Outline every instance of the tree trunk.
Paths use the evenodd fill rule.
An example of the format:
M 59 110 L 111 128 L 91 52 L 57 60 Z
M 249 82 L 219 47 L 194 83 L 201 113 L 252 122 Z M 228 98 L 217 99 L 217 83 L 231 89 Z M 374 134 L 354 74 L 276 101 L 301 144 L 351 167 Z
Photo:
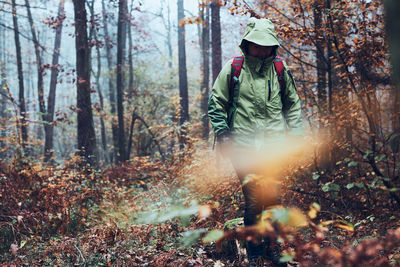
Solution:
M 327 73 L 326 70 L 325 57 L 324 59 L 325 49 L 324 32 L 321 30 L 322 26 L 322 11 L 320 0 L 315 0 L 313 6 L 314 25 L 315 35 L 316 62 L 317 80 L 317 97 L 320 114 L 319 131 L 319 135 L 324 139 L 329 138 L 329 130 L 326 126 L 325 119 L 328 115 L 327 110 L 328 110 L 327 99 L 327 90 L 326 86 L 327 82 L 326 77 Z M 322 168 L 329 170 L 330 168 L 330 150 L 332 149 L 329 144 L 325 144 L 320 147 L 320 159 Z M 329 75 L 331 74 L 329 71 Z
M 131 26 L 129 22 L 128 24 L 128 39 L 129 43 L 128 58 L 129 69 L 129 73 L 128 90 L 130 95 L 135 95 L 134 92 L 133 84 L 134 80 L 133 66 L 132 47 L 133 49 L 132 35 Z M 129 21 L 130 21 L 131 13 L 130 11 L 129 17 Z
M 6 41 L 6 36 L 4 27 L 1 27 L 0 30 L 0 152 L 0 158 L 6 158 L 7 151 L 2 151 L 6 144 L 3 140 L 3 137 L 6 137 L 7 133 L 6 128 L 6 123 L 8 120 L 8 115 L 6 111 L 7 105 L 7 92 L 5 88 L 7 88 L 6 73 L 6 58 L 5 54 L 6 48 L 5 39 Z M 2 18 L 0 18 L 0 23 L 3 23 Z
M 99 97 L 101 111 L 100 112 L 101 135 L 102 144 L 103 148 L 105 162 L 109 164 L 109 155 L 107 145 L 107 138 L 105 125 L 104 118 L 104 100 L 102 92 L 100 83 L 101 67 L 101 58 L 100 47 L 96 44 L 97 63 L 96 82 L 97 90 Z M 97 39 L 97 33 L 95 29 L 93 30 L 94 34 L 94 38 Z
M 203 132 L 202 136 L 206 141 L 209 137 L 209 124 L 207 115 L 208 111 L 208 106 L 209 84 L 210 69 L 209 54 L 210 35 L 209 22 L 209 6 L 207 5 L 206 7 L 202 7 L 201 12 L 201 17 L 203 21 L 202 32 L 202 42 L 201 42 L 203 66 L 203 74 L 201 88 L 201 116 L 203 128 Z
M 134 97 L 137 95 L 134 91 L 133 84 L 134 80 L 132 51 L 133 44 L 132 39 L 132 32 L 130 22 L 128 25 L 128 30 L 129 50 L 128 54 L 129 74 L 129 80 L 128 87 L 129 95 L 133 96 Z M 135 112 L 135 110 L 133 110 L 131 120 L 129 131 L 128 143 L 127 154 L 127 160 L 131 159 L 130 158 L 132 142 L 133 134 L 134 123 L 136 119 Z M 131 2 L 131 9 L 129 13 L 129 21 L 130 21 L 132 14 L 132 10 L 133 0 Z
M 400 19 L 399 15 L 400 9 L 400 1 L 396 0 L 387 0 L 383 1 L 385 12 L 386 32 L 389 40 L 390 54 L 391 62 L 393 67 L 392 76 L 397 88 L 395 88 L 393 92 L 394 96 L 393 99 L 394 109 L 392 123 L 392 127 L 394 131 L 400 132 L 400 48 Z
M 53 124 L 55 108 L 55 100 L 57 83 L 58 69 L 58 65 L 60 53 L 61 42 L 63 23 L 65 17 L 64 10 L 64 0 L 60 0 L 58 12 L 58 16 L 59 22 L 56 28 L 56 33 L 54 45 L 54 50 L 52 58 L 52 65 L 50 81 L 49 95 L 48 96 L 47 111 L 45 119 L 45 145 L 44 149 L 45 157 L 45 161 L 50 160 L 53 154 L 53 148 L 54 144 L 53 140 L 54 132 L 54 124 Z
M 115 89 L 113 81 L 110 77 L 109 79 L 108 77 L 109 89 L 110 108 L 112 129 L 113 147 L 110 153 L 110 157 L 111 161 L 117 161 L 118 136 L 118 129 L 117 122 L 115 119 L 116 110 L 115 95 Z M 107 61 L 108 69 L 113 71 L 114 67 L 112 60 L 111 47 L 112 47 L 108 30 L 107 15 L 106 9 L 105 5 L 104 0 L 102 0 L 102 7 L 103 19 L 105 38 L 105 44 Z
M 130 128 L 129 133 L 128 145 L 128 149 L 127 154 L 129 160 L 130 157 L 132 145 L 133 137 L 134 124 L 136 120 L 136 112 L 134 109 L 132 112 Z
M 186 59 L 185 36 L 185 26 L 180 24 L 184 18 L 184 9 L 183 0 L 178 0 L 177 5 L 178 3 L 178 47 L 179 69 L 179 81 L 180 103 L 180 123 L 181 125 L 185 122 L 189 120 L 188 92 L 187 70 L 186 65 Z
M 40 47 L 36 34 L 35 27 L 32 16 L 30 8 L 29 0 L 25 0 L 25 4 L 27 9 L 28 19 L 30 26 L 32 37 L 32 41 L 33 39 L 37 68 L 37 88 L 38 92 L 39 110 L 41 113 L 44 122 L 45 119 L 46 107 L 45 108 L 44 98 L 43 77 L 42 61 L 40 53 Z
M 171 13 L 170 9 L 170 5 L 168 0 L 167 5 L 168 20 L 167 27 L 167 42 L 169 57 L 168 61 L 168 65 L 171 70 L 172 66 L 172 59 L 173 55 L 172 44 L 172 39 L 171 34 L 172 36 L 172 30 L 170 14 Z
M 118 124 L 118 139 L 119 155 L 118 159 L 120 163 L 126 160 L 125 140 L 124 127 L 124 119 L 123 112 L 124 114 L 123 102 L 125 81 L 124 76 L 124 71 L 123 71 L 125 60 L 126 37 L 127 15 L 127 0 L 119 0 L 118 28 L 117 33 L 117 81 L 116 79 L 117 87 L 117 102 Z
M 96 144 L 95 133 L 93 123 L 93 117 L 91 104 L 90 87 L 90 81 L 89 50 L 87 32 L 87 16 L 85 6 L 85 0 L 74 0 L 74 7 L 75 21 L 76 55 L 77 87 L 77 119 L 78 125 L 77 129 L 78 145 L 79 154 L 84 158 L 87 163 L 94 164 L 96 163 Z
M 101 111 L 100 112 L 101 135 L 102 144 L 104 153 L 105 162 L 107 163 L 109 162 L 108 158 L 107 139 L 105 126 L 104 117 L 104 100 L 103 95 L 101 89 L 100 83 L 101 65 L 101 59 L 100 50 L 99 46 L 96 46 L 97 58 L 97 64 L 98 62 L 96 77 L 96 82 L 97 90 L 99 97 Z
M 315 35 L 316 53 L 317 75 L 317 88 L 318 102 L 321 112 L 321 116 L 327 116 L 327 102 L 326 79 L 326 67 L 324 55 L 325 51 L 325 46 L 324 35 L 321 30 L 322 26 L 322 18 L 320 1 L 316 0 L 314 3 L 314 23 Z M 319 126 L 324 127 L 324 124 Z
M 24 149 L 28 138 L 27 117 L 25 102 L 24 93 L 24 87 L 23 70 L 22 65 L 21 48 L 19 36 L 19 30 L 17 17 L 16 10 L 16 0 L 11 0 L 12 6 L 13 24 L 14 32 L 14 36 L 16 49 L 17 65 L 18 72 L 19 92 L 19 107 L 21 119 L 20 123 L 20 127 L 22 140 L 22 145 Z
M 222 67 L 222 59 L 221 40 L 221 36 L 220 13 L 220 8 L 219 1 L 215 0 L 211 3 L 211 29 L 212 51 L 212 73 L 213 83 L 214 83 Z
M 93 66 L 92 62 L 91 49 L 90 50 L 90 64 L 91 70 L 89 71 L 95 75 L 96 86 L 97 92 L 99 96 L 100 108 L 99 116 L 100 120 L 100 127 L 101 140 L 103 152 L 101 155 L 104 159 L 106 163 L 109 163 L 108 158 L 107 139 L 104 118 L 104 100 L 100 85 L 101 63 L 101 58 L 100 49 L 99 45 L 95 45 L 96 52 L 97 66 L 97 70 L 95 74 L 92 67 Z M 95 0 L 91 0 L 93 1 L 88 2 L 87 1 L 90 13 L 90 21 L 92 21 L 91 26 L 90 24 L 89 43 L 93 40 L 97 40 L 97 31 L 93 22 L 94 22 L 95 18 L 94 5 Z M 99 161 L 100 159 L 100 152 L 99 154 Z

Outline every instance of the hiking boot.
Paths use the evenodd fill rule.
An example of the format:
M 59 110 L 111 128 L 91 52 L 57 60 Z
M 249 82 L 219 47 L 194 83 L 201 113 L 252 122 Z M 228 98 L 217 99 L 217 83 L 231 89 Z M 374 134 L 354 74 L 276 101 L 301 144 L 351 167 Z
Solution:
M 262 258 L 261 256 L 256 258 L 250 259 L 249 260 L 249 267 L 262 267 L 264 266 L 264 262 L 263 257 Z

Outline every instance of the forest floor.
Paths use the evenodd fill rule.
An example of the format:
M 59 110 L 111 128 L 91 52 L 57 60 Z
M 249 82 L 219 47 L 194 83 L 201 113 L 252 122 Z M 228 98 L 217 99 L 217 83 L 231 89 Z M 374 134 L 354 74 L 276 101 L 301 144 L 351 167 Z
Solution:
M 244 242 L 226 240 L 222 245 L 222 249 L 217 249 L 216 242 L 222 232 L 242 228 L 243 198 L 239 183 L 229 162 L 217 159 L 214 151 L 198 150 L 182 168 L 162 169 L 158 170 L 159 166 L 142 163 L 136 173 L 126 176 L 130 169 L 105 172 L 103 175 L 118 176 L 119 181 L 105 187 L 101 202 L 80 209 L 84 215 L 80 221 L 81 225 L 77 231 L 56 232 L 50 235 L 20 234 L 14 241 L 9 250 L 0 256 L 0 264 L 7 266 L 246 266 L 245 252 L 239 244 Z M 327 205 L 322 205 L 314 222 L 328 221 L 321 246 L 335 251 L 348 253 L 364 240 L 382 240 L 389 229 L 400 228 L 400 209 L 358 210 L 340 210 Z M 319 201 L 315 194 L 306 194 L 290 191 L 291 182 L 287 181 L 283 188 L 282 199 L 285 206 L 295 206 L 306 214 L 313 202 Z M 398 247 L 388 253 L 388 260 L 395 266 L 400 263 L 400 248 Z M 313 227 L 304 227 L 296 231 L 303 237 L 305 246 L 313 234 Z M 284 244 L 284 254 L 292 260 L 295 249 L 289 244 Z M 16 224 L 22 224 L 24 219 L 17 217 Z M 345 222 L 336 227 L 332 222 Z M 125 178 L 134 181 L 125 184 Z

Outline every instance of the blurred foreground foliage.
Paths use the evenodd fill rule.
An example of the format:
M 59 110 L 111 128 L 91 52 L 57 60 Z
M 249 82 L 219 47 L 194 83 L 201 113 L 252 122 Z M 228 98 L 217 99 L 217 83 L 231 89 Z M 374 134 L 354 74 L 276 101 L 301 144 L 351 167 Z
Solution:
M 44 265 L 121 266 L 245 266 L 244 240 L 257 242 L 268 237 L 283 248 L 282 261 L 297 262 L 302 266 L 365 266 L 372 263 L 378 266 L 386 266 L 400 264 L 400 217 L 398 209 L 392 209 L 398 205 L 375 173 L 358 180 L 358 172 L 365 172 L 371 166 L 355 158 L 346 158 L 336 164 L 335 172 L 325 173 L 315 168 L 315 164 L 300 164 L 286 167 L 283 176 L 282 200 L 283 206 L 272 207 L 264 212 L 259 225 L 244 228 L 242 214 L 244 205 L 239 182 L 235 176 L 229 162 L 217 158 L 215 152 L 205 148 L 202 143 L 192 143 L 165 162 L 154 161 L 147 157 L 136 158 L 124 164 L 99 170 L 81 167 L 80 159 L 74 156 L 59 167 L 32 162 L 17 161 L 0 166 L 0 262 L 12 265 Z

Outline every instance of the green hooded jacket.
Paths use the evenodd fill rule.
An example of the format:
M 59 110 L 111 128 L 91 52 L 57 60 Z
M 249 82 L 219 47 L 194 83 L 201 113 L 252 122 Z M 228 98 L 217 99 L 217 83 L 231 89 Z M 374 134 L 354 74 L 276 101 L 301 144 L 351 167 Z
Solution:
M 210 94 L 208 105 L 208 113 L 214 132 L 217 136 L 224 133 L 229 132 L 235 145 L 250 147 L 259 149 L 267 145 L 272 144 L 285 140 L 286 135 L 298 136 L 304 134 L 300 101 L 296 91 L 295 83 L 292 76 L 285 63 L 284 81 L 286 87 L 281 89 L 273 62 L 280 45 L 275 32 L 273 23 L 267 19 L 261 19 L 251 18 L 248 24 L 240 45 L 244 58 L 241 72 L 238 81 L 234 84 L 233 95 L 233 103 L 229 105 L 229 87 L 231 80 L 231 66 L 233 59 L 226 63 L 217 77 Z M 264 46 L 275 46 L 271 56 L 264 59 L 250 56 L 246 53 L 248 41 Z

